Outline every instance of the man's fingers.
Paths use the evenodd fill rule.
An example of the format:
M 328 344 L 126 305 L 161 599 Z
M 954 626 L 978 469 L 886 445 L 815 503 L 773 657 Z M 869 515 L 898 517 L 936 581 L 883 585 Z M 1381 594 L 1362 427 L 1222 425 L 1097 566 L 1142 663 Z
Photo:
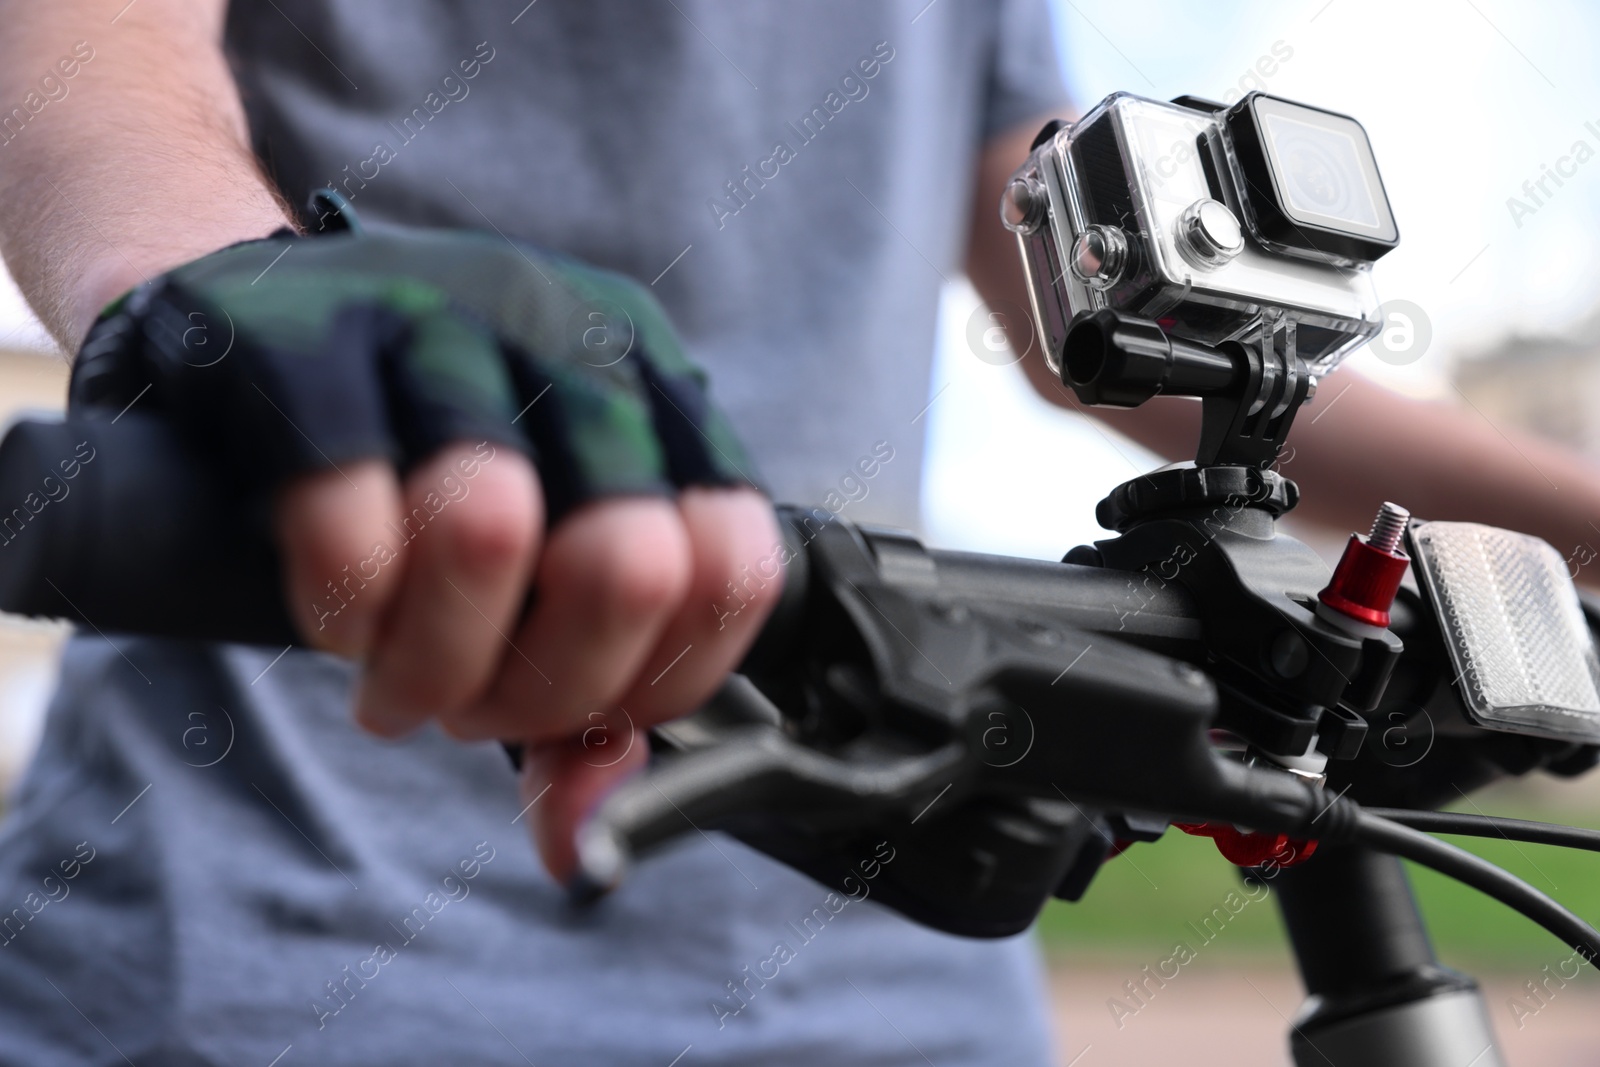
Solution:
M 782 542 L 770 502 L 752 490 L 689 490 L 678 501 L 677 516 L 685 536 L 685 581 L 669 620 L 657 631 L 650 653 L 618 671 L 618 681 L 591 691 L 618 691 L 622 678 L 632 677 L 626 692 L 573 718 L 568 712 L 545 717 L 555 678 L 579 678 L 562 670 L 569 662 L 530 640 L 528 647 L 555 671 L 551 685 L 530 684 L 522 677 L 525 705 L 508 698 L 472 715 L 472 726 L 484 736 L 559 738 L 530 746 L 522 776 L 523 803 L 529 803 L 534 835 L 547 868 L 558 881 L 569 881 L 576 865 L 573 834 L 610 790 L 645 763 L 649 725 L 697 708 L 745 654 L 782 590 Z M 540 566 L 542 579 L 559 564 L 554 539 Z M 541 612 L 550 607 L 541 588 Z M 507 659 L 506 674 L 515 669 L 514 661 Z M 590 687 L 603 675 L 589 674 Z
M 690 542 L 692 576 L 680 610 L 664 632 L 654 652 L 620 702 L 644 727 L 694 710 L 707 699 L 748 650 L 782 591 L 782 542 L 771 503 L 753 489 L 688 489 L 679 498 L 679 511 Z
M 603 501 L 579 509 L 552 530 L 537 569 L 537 601 L 530 616 L 515 636 L 516 649 L 506 656 L 488 697 L 478 706 L 445 722 L 446 730 L 463 739 L 499 738 L 540 742 L 566 737 L 584 728 L 590 712 L 611 710 L 650 656 L 664 628 L 678 611 L 691 577 L 690 545 L 678 510 L 671 501 L 652 498 L 628 498 Z
M 631 747 L 619 753 L 609 752 L 581 735 L 566 741 L 535 747 L 527 753 L 521 783 L 523 803 L 528 805 L 534 838 L 548 872 L 561 884 L 569 883 L 576 867 L 575 835 L 578 828 L 605 796 L 626 778 L 643 768 L 648 758 L 648 745 L 643 733 L 636 733 Z
M 543 495 L 531 463 L 512 450 L 460 444 L 445 448 L 408 477 L 404 491 L 404 513 L 388 532 L 394 558 L 407 557 L 404 581 L 386 617 L 366 666 L 356 710 L 358 721 L 376 732 L 393 736 L 432 716 L 443 715 L 479 699 L 507 650 L 531 575 L 543 522 Z
M 287 594 L 291 615 L 302 637 L 315 647 L 342 655 L 359 656 L 368 651 L 384 607 L 400 585 L 400 567 L 386 567 L 370 577 L 362 577 L 363 565 L 373 554 L 375 545 L 392 540 L 387 524 L 399 518 L 400 502 L 398 482 L 388 463 L 375 460 L 347 464 L 342 468 L 298 478 L 278 495 L 276 515 L 278 541 L 283 554 Z

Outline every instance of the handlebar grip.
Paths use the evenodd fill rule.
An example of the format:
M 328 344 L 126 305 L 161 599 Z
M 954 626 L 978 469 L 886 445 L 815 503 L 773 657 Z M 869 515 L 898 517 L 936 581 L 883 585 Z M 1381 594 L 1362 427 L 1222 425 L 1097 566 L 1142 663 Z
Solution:
M 74 620 L 101 632 L 133 632 L 177 638 L 283 645 L 299 642 L 284 602 L 278 557 L 271 535 L 270 502 L 248 496 L 161 420 L 127 411 L 116 419 L 23 420 L 14 424 L 0 442 L 0 610 Z

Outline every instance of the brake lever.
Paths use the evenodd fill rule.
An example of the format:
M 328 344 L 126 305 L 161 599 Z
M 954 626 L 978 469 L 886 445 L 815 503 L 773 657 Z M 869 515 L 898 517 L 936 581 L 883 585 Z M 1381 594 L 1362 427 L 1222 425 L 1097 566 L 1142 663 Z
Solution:
M 840 760 L 794 741 L 771 725 L 741 725 L 704 737 L 695 748 L 662 761 L 656 769 L 631 780 L 608 797 L 579 833 L 578 873 L 571 891 L 579 900 L 604 894 L 620 884 L 631 857 L 650 850 L 683 833 L 707 827 L 724 828 L 753 812 L 769 823 L 802 825 L 819 834 L 901 819 L 912 822 L 918 810 L 958 781 L 965 753 L 954 743 L 917 756 L 887 756 L 872 760 Z M 704 726 L 679 723 L 675 732 L 704 731 Z

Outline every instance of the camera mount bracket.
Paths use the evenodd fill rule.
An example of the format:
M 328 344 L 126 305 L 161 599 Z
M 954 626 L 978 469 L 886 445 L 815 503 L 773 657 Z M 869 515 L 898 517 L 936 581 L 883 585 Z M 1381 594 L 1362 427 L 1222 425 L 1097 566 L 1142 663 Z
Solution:
M 1376 706 L 1402 646 L 1389 631 L 1353 634 L 1317 616 L 1316 594 L 1329 583 L 1329 568 L 1311 549 L 1277 531 L 1275 521 L 1294 507 L 1300 496 L 1294 483 L 1271 469 L 1299 408 L 1314 390 L 1314 378 L 1295 350 L 1295 322 L 1269 315 L 1251 335 L 1212 346 L 1169 335 L 1160 324 L 1107 308 L 1076 315 L 1065 336 L 1059 363 L 1062 378 L 1086 404 L 1134 407 L 1158 395 L 1197 396 L 1204 405 L 1196 463 L 1154 472 L 1119 485 L 1096 509 L 1099 522 L 1119 536 L 1073 550 L 1065 560 L 1143 575 L 1142 586 L 1130 581 L 1134 599 L 1173 583 L 1192 592 L 1201 608 L 1204 638 L 1222 698 L 1219 722 L 1274 759 L 1301 765 L 1318 751 L 1332 758 L 1353 758 L 1367 729 L 1360 713 Z
M 1232 396 L 1214 395 L 1203 398 L 1202 433 L 1196 461 L 1201 467 L 1225 463 L 1242 463 L 1264 469 L 1276 460 L 1299 407 L 1315 393 L 1316 381 L 1295 352 L 1296 324 L 1281 317 L 1264 325 L 1256 340 L 1236 344 L 1236 352 L 1243 355 L 1243 386 Z
M 1202 430 L 1196 458 L 1198 467 L 1245 466 L 1264 470 L 1275 461 L 1299 408 L 1314 393 L 1315 380 L 1295 350 L 1296 323 L 1280 315 L 1267 319 L 1251 337 L 1211 346 L 1169 335 L 1160 324 L 1107 308 L 1075 315 L 1064 339 L 1059 363 L 1062 380 L 1087 404 L 1134 408 L 1157 395 L 1200 397 L 1203 403 Z

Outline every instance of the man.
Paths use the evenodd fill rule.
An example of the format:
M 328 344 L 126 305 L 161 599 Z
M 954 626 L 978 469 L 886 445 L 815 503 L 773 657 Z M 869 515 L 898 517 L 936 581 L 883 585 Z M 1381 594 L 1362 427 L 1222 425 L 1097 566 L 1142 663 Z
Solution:
M 825 908 L 822 887 L 729 840 L 711 835 L 647 864 L 595 914 L 570 913 L 558 883 L 572 870 L 571 832 L 610 784 L 640 762 L 632 731 L 693 708 L 741 656 L 772 596 L 722 626 L 727 583 L 769 550 L 775 533 L 765 500 L 736 477 L 689 479 L 678 496 L 609 491 L 558 509 L 548 449 L 533 464 L 502 440 L 490 461 L 462 436 L 401 467 L 362 454 L 284 481 L 275 513 L 291 608 L 306 640 L 333 655 L 135 640 L 73 639 L 42 748 L 0 841 L 0 889 L 22 901 L 39 885 L 53 896 L 0 946 L 0 1062 L 175 1063 L 1048 1063 L 1038 965 L 1026 940 L 967 942 L 919 929 L 863 899 Z M 659 297 L 776 498 L 819 503 L 875 471 L 844 514 L 914 526 L 927 373 L 940 282 L 963 265 L 989 302 L 1021 300 L 1014 245 L 994 221 L 999 191 L 1041 120 L 1063 106 L 1041 0 L 780 4 L 302 0 L 228 6 L 220 0 L 6 3 L 0 101 L 24 101 L 46 74 L 56 89 L 0 149 L 0 247 L 29 299 L 64 345 L 75 349 L 110 300 L 154 278 L 146 293 L 197 287 L 259 254 L 217 308 L 249 319 L 263 294 L 311 299 L 329 248 L 418 249 L 315 236 L 218 249 L 300 224 L 286 207 L 331 184 L 375 232 L 388 223 L 481 231 L 484 260 L 568 276 L 512 239 L 622 272 Z M 1353 384 L 1340 413 L 1297 434 L 1296 476 L 1346 525 L 1385 491 L 1432 515 L 1520 507 L 1518 526 L 1570 540 L 1600 495 L 1594 476 L 1552 451 L 1521 445 L 1565 489 L 1540 497 L 1491 432 Z M 339 596 L 341 573 L 476 456 L 472 484 L 368 582 Z M 1157 412 L 1127 425 L 1177 454 L 1193 442 L 1180 417 Z M 520 798 L 492 737 L 535 744 Z M 518 416 L 530 436 L 559 434 L 536 395 Z M 350 267 L 359 276 L 429 271 L 368 259 Z M 1387 445 L 1364 436 L 1373 414 L 1392 419 Z M 532 822 L 549 876 L 518 838 Z M 321 363 L 285 386 L 315 395 Z M 114 306 L 100 327 L 142 307 L 143 296 Z M 1487 469 L 1453 471 L 1464 449 Z

